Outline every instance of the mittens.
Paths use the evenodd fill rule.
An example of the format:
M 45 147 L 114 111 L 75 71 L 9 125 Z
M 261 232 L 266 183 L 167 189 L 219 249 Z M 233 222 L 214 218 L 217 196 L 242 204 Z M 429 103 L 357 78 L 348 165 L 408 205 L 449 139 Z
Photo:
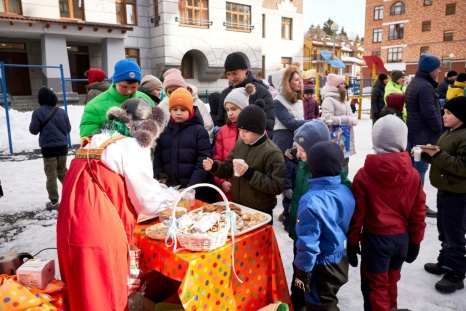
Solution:
M 291 200 L 293 195 L 293 190 L 291 189 L 285 189 L 284 192 L 285 197 Z
M 414 262 L 417 257 L 419 253 L 420 248 L 420 244 L 417 244 L 409 243 L 408 251 L 407 255 L 405 259 L 405 262 L 410 263 Z
M 302 290 L 307 293 L 311 293 L 310 284 L 312 275 L 311 271 L 306 272 L 299 269 L 294 265 L 293 264 L 294 270 L 294 274 L 293 278 L 295 287 L 296 287 Z
M 358 263 L 358 259 L 357 254 L 361 254 L 359 244 L 355 245 L 348 245 L 347 248 L 347 252 L 349 264 L 353 267 L 357 267 Z
M 356 126 L 358 123 L 358 118 L 355 116 L 352 116 L 348 117 L 348 124 L 352 126 Z
M 333 125 L 334 121 L 330 119 L 325 119 L 324 122 L 329 126 Z

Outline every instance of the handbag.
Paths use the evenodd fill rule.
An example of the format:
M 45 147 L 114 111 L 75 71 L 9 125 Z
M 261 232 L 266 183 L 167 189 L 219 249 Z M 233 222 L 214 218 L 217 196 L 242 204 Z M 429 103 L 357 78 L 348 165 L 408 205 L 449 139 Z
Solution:
M 350 156 L 350 149 L 351 145 L 350 140 L 350 130 L 351 126 L 348 124 L 341 124 L 341 118 L 340 119 L 340 124 L 332 126 L 329 128 L 330 132 L 330 138 L 331 142 L 337 143 L 342 149 L 344 154 L 344 157 L 347 158 Z

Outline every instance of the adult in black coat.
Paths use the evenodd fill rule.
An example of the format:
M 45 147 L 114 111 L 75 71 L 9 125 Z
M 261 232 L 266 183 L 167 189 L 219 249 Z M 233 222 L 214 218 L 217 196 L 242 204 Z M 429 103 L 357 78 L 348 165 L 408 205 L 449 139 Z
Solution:
M 371 98 L 371 104 L 372 120 L 373 124 L 380 118 L 380 114 L 385 105 L 384 95 L 385 91 L 385 85 L 386 85 L 388 81 L 388 77 L 385 73 L 381 73 L 376 81 L 372 91 Z
M 224 104 L 225 99 L 232 89 L 240 87 L 245 87 L 248 83 L 253 83 L 256 89 L 256 93 L 248 97 L 250 105 L 254 104 L 257 99 L 262 99 L 264 102 L 264 110 L 266 114 L 267 120 L 266 128 L 268 137 L 272 140 L 275 118 L 273 100 L 267 86 L 261 80 L 254 78 L 252 73 L 249 69 L 245 59 L 242 54 L 238 52 L 235 52 L 228 55 L 224 63 L 225 72 L 229 80 L 229 86 L 222 91 L 218 111 L 217 126 L 223 126 L 226 122 L 226 116 Z

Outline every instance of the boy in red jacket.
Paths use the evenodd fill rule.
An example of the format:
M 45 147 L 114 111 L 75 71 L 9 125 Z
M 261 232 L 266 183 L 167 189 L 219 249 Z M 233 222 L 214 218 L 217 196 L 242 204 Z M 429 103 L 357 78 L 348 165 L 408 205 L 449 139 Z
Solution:
M 411 263 L 416 259 L 424 236 L 426 211 L 425 200 L 426 198 L 418 172 L 413 168 L 409 154 L 405 150 L 407 143 L 407 128 L 404 122 L 394 115 L 388 115 L 377 120 L 372 131 L 372 138 L 375 155 L 368 155 L 363 166 L 356 175 L 351 189 L 356 201 L 356 207 L 349 227 L 347 252 L 350 265 L 356 267 L 358 263 L 357 253 L 361 253 L 361 289 L 364 299 L 364 310 L 371 310 L 388 311 L 397 308 L 397 283 L 401 276 L 401 268 L 404 261 Z

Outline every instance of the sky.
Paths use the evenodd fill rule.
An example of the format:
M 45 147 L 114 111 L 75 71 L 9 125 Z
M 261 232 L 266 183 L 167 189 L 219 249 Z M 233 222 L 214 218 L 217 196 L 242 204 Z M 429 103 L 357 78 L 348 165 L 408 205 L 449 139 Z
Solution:
M 340 25 L 340 29 L 343 26 L 350 39 L 354 39 L 357 35 L 364 38 L 365 15 L 365 0 L 304 0 L 304 10 L 303 8 L 304 19 L 303 24 L 305 32 L 312 24 L 322 26 L 329 18 Z
M 31 135 L 28 130 L 32 112 L 19 112 L 12 109 L 9 111 L 14 151 L 14 155 L 9 154 L 5 110 L 0 106 L 0 177 L 5 195 L 0 200 L 0 255 L 12 252 L 27 252 L 33 255 L 45 248 L 56 246 L 56 211 L 46 211 L 47 193 L 45 189 L 45 175 L 43 171 L 42 158 L 30 159 L 25 155 L 16 153 L 38 149 L 37 136 Z M 419 257 L 411 264 L 403 264 L 402 276 L 398 286 L 398 307 L 412 310 L 445 311 L 466 311 L 466 289 L 460 290 L 453 294 L 445 295 L 436 291 L 433 286 L 441 277 L 424 272 L 423 265 L 427 262 L 435 262 L 440 244 L 437 238 L 436 220 L 428 217 L 425 236 L 421 246 Z M 356 154 L 350 157 L 348 178 L 352 181 L 357 171 L 364 163 L 366 155 L 372 153 L 371 132 L 372 123 L 369 117 L 370 99 L 364 99 L 363 104 L 364 112 L 355 129 L 356 147 Z M 338 294 L 340 310 L 362 310 L 363 299 L 360 290 L 359 268 L 349 267 L 349 282 L 343 286 Z M 278 196 L 279 204 L 274 210 L 274 229 L 289 285 L 291 280 L 293 254 L 291 240 L 280 222 L 276 220 L 281 211 L 281 196 Z M 78 129 L 84 106 L 69 106 L 68 111 L 72 127 L 71 140 L 73 144 L 79 143 L 79 133 Z M 435 211 L 436 189 L 431 186 L 428 178 L 426 178 L 425 191 L 427 195 L 427 204 Z M 56 259 L 56 276 L 59 277 L 56 250 L 46 250 L 35 257 L 41 259 Z M 68 159 L 68 165 L 73 157 L 70 152 Z

